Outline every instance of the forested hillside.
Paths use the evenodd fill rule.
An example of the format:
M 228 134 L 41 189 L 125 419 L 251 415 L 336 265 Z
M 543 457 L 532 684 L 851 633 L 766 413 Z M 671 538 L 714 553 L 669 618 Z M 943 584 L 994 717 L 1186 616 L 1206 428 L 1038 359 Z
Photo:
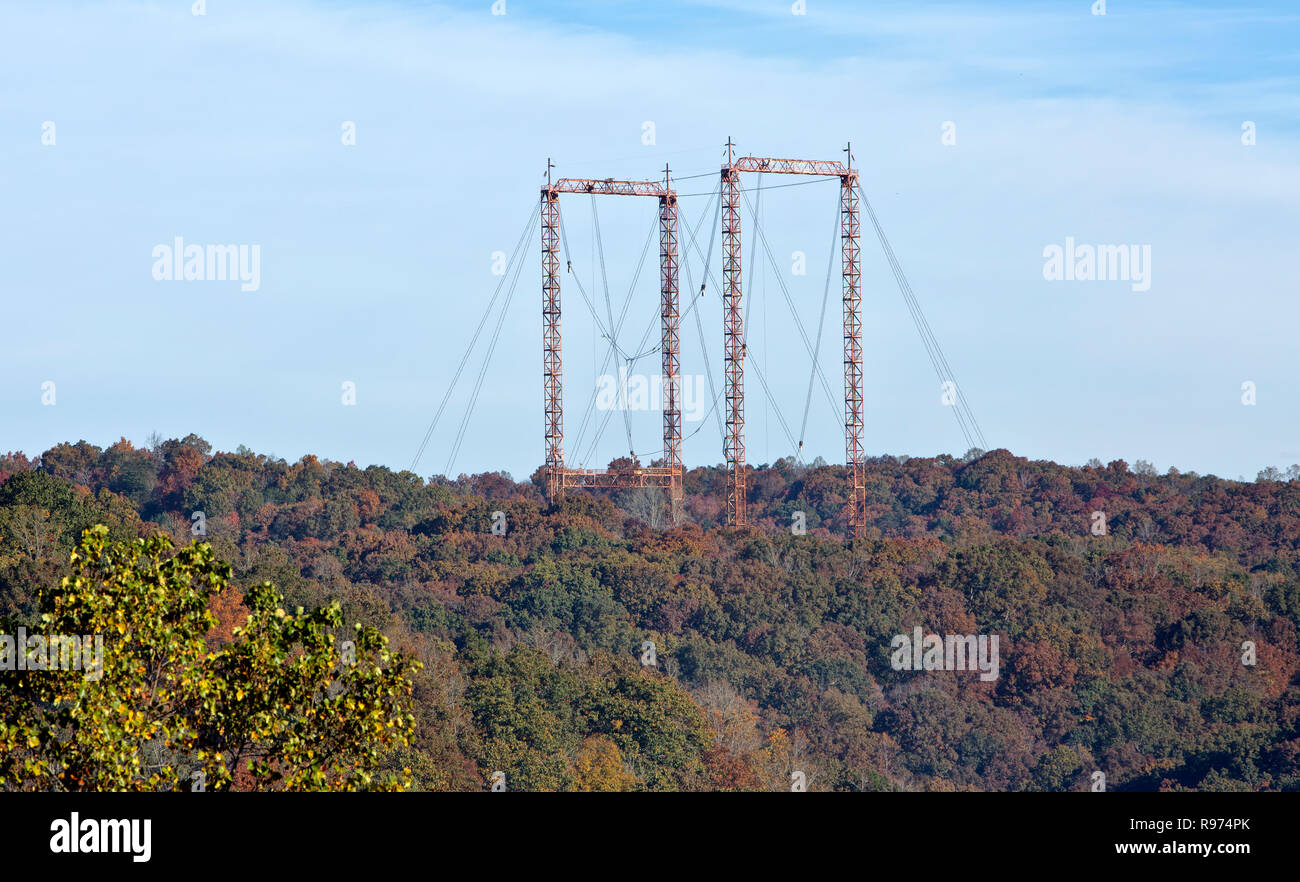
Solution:
M 483 790 L 498 770 L 511 790 L 788 789 L 797 770 L 815 790 L 1088 790 L 1101 771 L 1110 790 L 1205 789 L 1300 790 L 1300 481 L 1271 472 L 1248 484 L 1118 462 L 1075 468 L 1017 458 L 1004 449 L 960 459 L 879 457 L 867 462 L 869 537 L 845 543 L 845 470 L 781 462 L 750 472 L 750 528 L 722 529 L 723 471 L 709 467 L 688 472 L 683 524 L 672 528 L 665 499 L 654 490 L 573 494 L 552 510 L 536 475 L 525 483 L 492 473 L 446 480 L 306 458 L 295 464 L 245 451 L 217 453 L 194 435 L 150 446 L 62 444 L 31 460 L 19 453 L 0 458 L 0 611 L 7 631 L 34 620 L 37 589 L 58 581 L 83 528 L 102 522 L 115 540 L 166 532 L 179 544 L 208 541 L 241 588 L 272 580 L 293 604 L 316 607 L 338 598 L 348 622 L 375 626 L 424 667 L 415 674 L 414 744 L 385 755 L 391 769 L 409 767 L 418 789 Z M 893 670 L 890 639 L 918 627 L 934 633 L 998 635 L 1000 676 L 987 682 L 977 672 Z M 227 628 L 241 615 L 236 603 L 220 612 Z M 657 665 L 642 664 L 644 642 L 653 641 Z

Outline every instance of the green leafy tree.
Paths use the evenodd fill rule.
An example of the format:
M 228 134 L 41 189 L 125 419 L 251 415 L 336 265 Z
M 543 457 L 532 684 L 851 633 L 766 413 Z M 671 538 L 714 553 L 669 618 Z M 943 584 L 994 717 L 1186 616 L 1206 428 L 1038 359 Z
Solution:
M 374 629 L 357 626 L 350 642 L 336 639 L 343 622 L 338 604 L 308 612 L 286 613 L 274 585 L 265 582 L 247 590 L 242 599 L 250 615 L 231 641 L 211 649 L 207 637 L 218 621 L 210 606 L 229 587 L 230 567 L 214 558 L 210 545 L 195 543 L 176 551 L 166 536 L 111 543 L 104 525 L 89 527 L 72 556 L 73 574 L 41 595 L 41 636 L 102 636 L 102 657 L 75 670 L 0 671 L 0 788 L 42 790 L 127 790 L 228 789 L 401 789 L 408 781 L 407 771 L 377 776 L 383 750 L 410 745 L 415 722 L 410 710 L 411 677 L 420 664 L 388 650 L 386 638 Z

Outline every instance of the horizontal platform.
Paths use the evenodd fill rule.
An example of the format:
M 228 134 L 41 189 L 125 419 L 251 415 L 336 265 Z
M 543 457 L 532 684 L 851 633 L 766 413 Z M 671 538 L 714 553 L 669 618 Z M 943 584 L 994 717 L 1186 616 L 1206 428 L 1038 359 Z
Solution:
M 665 466 L 647 466 L 629 469 L 613 471 L 606 469 L 562 469 L 559 474 L 562 488 L 605 488 L 616 489 L 657 486 L 671 487 L 675 481 L 680 483 L 682 476 L 682 469 Z

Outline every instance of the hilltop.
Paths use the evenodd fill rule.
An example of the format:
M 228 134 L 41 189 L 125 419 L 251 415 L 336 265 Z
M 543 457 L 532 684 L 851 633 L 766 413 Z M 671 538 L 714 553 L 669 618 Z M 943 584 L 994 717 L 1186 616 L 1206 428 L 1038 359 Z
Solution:
M 0 612 L 9 628 L 30 620 L 37 588 L 59 577 L 82 527 L 104 522 L 116 539 L 166 532 L 180 544 L 199 537 L 232 565 L 237 586 L 273 580 L 296 605 L 341 600 L 347 620 L 377 626 L 426 665 L 416 681 L 417 746 L 389 759 L 428 789 L 483 789 L 493 771 L 505 770 L 509 789 L 789 789 L 792 771 L 804 772 L 811 789 L 1088 789 L 1102 771 L 1109 789 L 1300 789 L 1300 482 L 1273 472 L 1250 484 L 1117 462 L 1077 468 L 1020 458 L 1003 449 L 959 458 L 876 457 L 867 461 L 868 537 L 845 543 L 845 470 L 783 461 L 750 472 L 750 528 L 721 528 L 724 470 L 700 467 L 686 473 L 683 523 L 671 527 L 664 498 L 655 490 L 573 494 L 554 507 L 545 500 L 539 473 L 520 483 L 499 472 L 444 479 L 306 458 L 292 464 L 245 450 L 219 454 L 194 435 L 143 448 L 63 443 L 31 460 L 19 453 L 0 457 Z M 998 636 L 1000 675 L 988 682 L 972 671 L 895 671 L 890 641 L 919 627 L 927 633 Z M 648 641 L 657 664 L 644 665 Z

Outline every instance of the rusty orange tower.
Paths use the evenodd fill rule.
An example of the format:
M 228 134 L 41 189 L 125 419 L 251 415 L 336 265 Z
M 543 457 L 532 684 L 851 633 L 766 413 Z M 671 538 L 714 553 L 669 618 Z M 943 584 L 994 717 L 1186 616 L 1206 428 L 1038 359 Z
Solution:
M 727 523 L 734 526 L 746 524 L 745 440 L 744 435 L 744 372 L 743 361 L 745 353 L 742 284 L 740 186 L 739 170 L 733 164 L 733 143 L 729 137 L 727 144 L 727 164 L 721 169 L 721 223 L 723 258 L 724 386 L 726 429 L 724 452 L 728 471 L 726 509 Z
M 737 526 L 746 524 L 746 489 L 744 432 L 744 334 L 741 253 L 740 174 L 746 172 L 839 177 L 840 183 L 841 255 L 842 262 L 846 457 L 852 488 L 849 536 L 862 536 L 865 529 L 865 481 L 864 477 L 860 267 L 858 174 L 852 166 L 851 144 L 845 147 L 847 163 L 749 156 L 733 158 L 734 143 L 728 138 L 726 164 L 722 167 L 720 192 L 722 224 L 725 393 L 727 419 L 724 446 L 728 471 L 727 523 Z
M 546 464 L 548 496 L 554 501 L 572 487 L 619 488 L 656 486 L 669 489 L 673 523 L 679 518 L 682 495 L 679 322 L 678 257 L 678 206 L 667 166 L 662 182 L 606 179 L 551 179 L 552 165 L 548 159 L 546 184 L 541 188 L 541 232 L 543 283 L 543 332 Z M 660 299 L 663 394 L 663 465 L 620 470 L 566 468 L 564 460 L 560 266 L 559 195 L 565 193 L 656 197 L 658 201 L 660 236 Z

